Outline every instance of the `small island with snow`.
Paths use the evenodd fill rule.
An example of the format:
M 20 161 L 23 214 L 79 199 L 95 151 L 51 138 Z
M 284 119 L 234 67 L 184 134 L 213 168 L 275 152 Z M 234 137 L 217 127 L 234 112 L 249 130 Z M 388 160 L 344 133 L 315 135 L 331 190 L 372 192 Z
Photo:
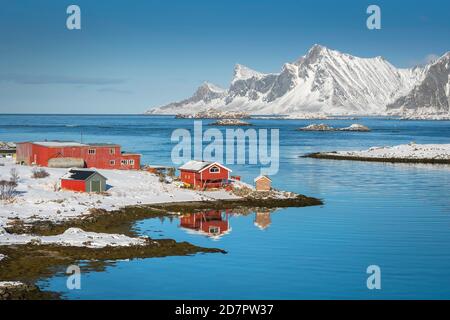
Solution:
M 321 124 L 312 124 L 302 128 L 296 129 L 299 131 L 342 131 L 363 132 L 367 132 L 371 131 L 368 127 L 360 124 L 353 124 L 347 127 L 341 128 L 335 128 L 323 123 Z
M 373 162 L 409 163 L 440 164 L 450 164 L 450 144 L 422 144 L 410 143 L 410 144 L 380 147 L 372 147 L 367 150 L 357 151 L 340 151 L 313 153 L 305 155 L 305 157 L 320 159 L 343 160 L 368 161 Z
M 248 122 L 237 119 L 220 119 L 208 125 L 213 126 L 251 126 L 252 124 Z
M 181 119 L 249 119 L 250 115 L 249 114 L 245 112 L 233 111 L 223 111 L 213 108 L 209 108 L 209 109 L 195 113 L 189 114 L 183 113 L 185 114 L 177 114 L 174 118 Z

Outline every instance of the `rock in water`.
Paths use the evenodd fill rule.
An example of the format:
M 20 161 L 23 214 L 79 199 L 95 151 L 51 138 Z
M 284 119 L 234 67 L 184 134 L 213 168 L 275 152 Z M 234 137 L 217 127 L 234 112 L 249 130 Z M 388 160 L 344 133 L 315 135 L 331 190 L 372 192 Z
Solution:
M 332 127 L 325 124 L 312 124 L 305 127 L 297 129 L 299 130 L 302 131 L 333 131 L 337 130 Z
M 341 131 L 352 131 L 363 132 L 367 132 L 372 131 L 369 128 L 363 125 L 359 124 L 352 124 L 351 126 L 344 128 L 338 129 Z

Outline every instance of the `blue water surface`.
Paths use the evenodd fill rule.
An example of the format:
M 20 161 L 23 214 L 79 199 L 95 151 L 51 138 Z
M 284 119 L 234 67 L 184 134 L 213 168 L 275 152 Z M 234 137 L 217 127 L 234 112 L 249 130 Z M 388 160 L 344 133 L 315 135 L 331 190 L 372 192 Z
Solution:
M 82 275 L 82 290 L 70 290 L 66 288 L 66 276 L 62 271 L 39 283 L 42 288 L 61 292 L 68 299 L 178 299 L 294 299 L 315 298 L 319 299 L 438 298 L 450 298 L 450 167 L 439 165 L 415 165 L 322 160 L 298 157 L 306 153 L 327 150 L 348 150 L 406 143 L 450 143 L 450 121 L 407 121 L 365 118 L 356 120 L 251 120 L 255 128 L 280 128 L 280 170 L 273 178 L 273 185 L 277 188 L 322 198 L 326 204 L 316 207 L 278 209 L 270 214 L 270 225 L 264 230 L 255 225 L 255 213 L 244 215 L 231 214 L 229 220 L 230 232 L 219 237 L 210 237 L 181 228 L 179 219 L 149 219 L 137 222 L 136 227 L 141 234 L 156 238 L 170 238 L 208 247 L 216 247 L 226 250 L 228 254 L 198 254 L 190 256 L 142 259 L 118 262 L 101 272 L 90 272 Z M 133 115 L 91 115 L 87 116 L 53 115 L 0 115 L 0 140 L 17 141 L 54 139 L 90 142 L 112 142 L 121 144 L 126 151 L 142 153 L 144 163 L 172 165 L 170 155 L 173 145 L 170 138 L 175 128 L 193 129 L 193 120 Z M 356 122 L 369 126 L 373 132 L 365 133 L 339 132 L 299 132 L 294 129 L 314 123 L 323 122 L 340 128 Z M 367 275 L 366 270 L 369 265 L 380 265 L 382 277 L 382 290 L 368 290 L 366 285 Z M 244 181 L 251 182 L 259 173 L 259 167 L 254 165 L 232 165 L 233 173 L 241 175 Z

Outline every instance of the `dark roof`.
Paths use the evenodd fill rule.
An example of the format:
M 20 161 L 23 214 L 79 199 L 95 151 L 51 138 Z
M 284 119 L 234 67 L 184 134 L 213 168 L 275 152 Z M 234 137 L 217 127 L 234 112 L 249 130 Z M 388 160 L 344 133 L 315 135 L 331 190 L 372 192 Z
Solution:
M 88 179 L 92 176 L 96 174 L 98 174 L 104 178 L 106 179 L 105 177 L 100 174 L 96 171 L 92 170 L 83 170 L 71 169 L 63 178 L 63 179 L 74 180 L 80 180 L 84 181 Z

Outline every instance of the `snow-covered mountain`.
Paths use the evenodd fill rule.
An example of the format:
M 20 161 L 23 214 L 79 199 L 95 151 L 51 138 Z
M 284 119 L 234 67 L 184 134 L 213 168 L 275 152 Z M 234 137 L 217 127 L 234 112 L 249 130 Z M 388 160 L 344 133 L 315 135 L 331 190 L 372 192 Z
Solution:
M 447 52 L 445 55 L 425 67 L 421 81 L 418 82 L 408 94 L 399 98 L 387 107 L 388 112 L 392 114 L 417 117 L 431 115 L 435 115 L 450 116 L 450 52 Z
M 312 114 L 347 115 L 351 114 L 370 115 L 387 114 L 386 106 L 391 105 L 390 109 L 396 109 L 403 96 L 407 97 L 419 84 L 432 82 L 431 69 L 440 69 L 432 74 L 438 73 L 443 86 L 449 68 L 428 66 L 408 69 L 397 69 L 382 57 L 368 58 L 361 58 L 329 49 L 315 44 L 307 53 L 296 61 L 284 64 L 280 73 L 261 73 L 239 64 L 235 66 L 233 79 L 228 89 L 222 89 L 208 83 L 203 84 L 191 98 L 147 111 L 148 114 L 189 114 L 214 108 L 225 111 L 241 111 L 253 114 L 268 114 L 291 115 Z M 439 94 L 440 102 L 443 98 L 443 94 Z M 447 84 L 447 104 L 449 87 Z M 431 104 L 436 100 L 430 99 Z

